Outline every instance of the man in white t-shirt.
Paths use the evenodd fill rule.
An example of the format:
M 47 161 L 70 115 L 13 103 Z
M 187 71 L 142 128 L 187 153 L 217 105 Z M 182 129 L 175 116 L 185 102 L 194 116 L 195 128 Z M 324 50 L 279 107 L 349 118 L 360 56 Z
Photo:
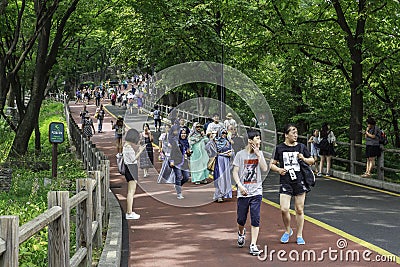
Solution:
M 213 116 L 213 122 L 210 123 L 207 128 L 206 133 L 208 134 L 213 132 L 217 132 L 218 133 L 224 128 L 224 124 L 223 123 L 219 121 L 219 114 L 217 113 L 216 112 Z
M 237 211 L 238 237 L 237 243 L 239 247 L 243 247 L 245 243 L 245 227 L 248 211 L 250 208 L 251 226 L 251 235 L 250 254 L 257 256 L 261 254 L 263 251 L 258 249 L 257 244 L 260 220 L 260 208 L 262 200 L 262 178 L 261 171 L 268 171 L 268 166 L 261 150 L 260 152 L 261 138 L 259 131 L 250 130 L 247 134 L 248 136 L 248 142 L 247 146 L 236 154 L 233 164 L 233 177 L 237 185 L 237 196 L 238 200 Z

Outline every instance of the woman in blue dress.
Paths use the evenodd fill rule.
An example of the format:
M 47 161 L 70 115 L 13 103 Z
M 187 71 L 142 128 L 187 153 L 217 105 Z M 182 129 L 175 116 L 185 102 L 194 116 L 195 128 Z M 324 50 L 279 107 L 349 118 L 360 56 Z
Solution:
M 227 129 L 221 129 L 218 136 L 215 140 L 217 151 L 217 155 L 216 162 L 214 170 L 214 181 L 215 191 L 213 199 L 218 202 L 223 202 L 227 198 L 232 198 L 231 169 L 231 164 L 230 164 L 232 153 L 233 153 L 231 144 L 227 137 Z

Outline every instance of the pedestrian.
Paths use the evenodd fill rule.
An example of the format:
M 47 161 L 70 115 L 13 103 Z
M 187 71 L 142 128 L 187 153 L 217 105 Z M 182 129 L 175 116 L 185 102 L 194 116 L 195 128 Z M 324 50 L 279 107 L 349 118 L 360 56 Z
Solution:
M 97 87 L 94 93 L 95 99 L 95 103 L 98 108 L 100 106 L 101 98 L 102 97 L 101 94 L 99 87 L 98 89 Z
M 207 134 L 208 140 L 208 141 L 206 144 L 206 151 L 209 158 L 209 161 L 207 165 L 207 169 L 209 170 L 209 177 L 212 178 L 213 178 L 214 174 L 215 165 L 217 154 L 216 140 L 215 139 L 217 136 L 217 131 L 216 133 L 215 131 Z
M 247 219 L 248 210 L 250 209 L 251 227 L 251 242 L 249 252 L 254 256 L 260 255 L 263 251 L 258 249 L 257 242 L 259 232 L 260 218 L 260 210 L 262 199 L 263 188 L 262 187 L 262 178 L 261 171 L 265 172 L 269 169 L 263 154 L 260 150 L 261 138 L 259 131 L 250 130 L 247 135 L 248 137 L 248 142 L 246 147 L 238 152 L 235 157 L 233 163 L 233 177 L 236 183 L 237 189 L 237 218 L 238 236 L 237 243 L 239 247 L 243 247 L 245 244 L 245 237 L 246 233 L 245 226 Z
M 209 158 L 206 150 L 205 145 L 208 141 L 208 139 L 204 132 L 203 127 L 199 122 L 195 122 L 190 133 L 189 138 L 189 142 L 192 152 L 190 159 L 190 165 L 191 179 L 193 183 L 198 184 L 202 183 L 206 184 L 209 173 L 207 169 L 207 165 Z
M 165 124 L 164 128 L 164 132 L 160 135 L 159 140 L 159 158 L 160 160 L 164 160 L 168 157 L 170 156 L 171 146 L 168 141 L 169 135 L 169 133 L 171 129 L 170 125 L 166 124 Z
M 297 128 L 292 124 L 287 124 L 284 129 L 284 137 L 285 141 L 276 147 L 274 158 L 271 162 L 270 169 L 280 174 L 280 207 L 285 231 L 280 240 L 283 243 L 288 243 L 290 236 L 292 236 L 293 232 L 290 225 L 291 219 L 289 210 L 290 206 L 291 198 L 294 197 L 295 201 L 297 232 L 297 239 L 296 241 L 298 245 L 304 245 L 305 243 L 303 236 L 304 216 L 304 206 L 306 195 L 310 190 L 304 183 L 304 178 L 300 168 L 299 159 L 310 165 L 314 164 L 314 160 L 304 144 L 297 142 L 298 135 Z
M 203 128 L 207 135 L 208 134 L 210 133 L 208 131 L 207 133 L 207 129 L 209 125 L 209 124 L 213 122 L 213 118 L 208 117 L 207 116 L 206 121 L 204 124 Z
M 231 125 L 235 128 L 237 128 L 237 124 L 236 120 L 233 119 L 233 117 L 232 113 L 228 113 L 226 116 L 226 120 L 224 120 L 224 128 L 227 129 Z
M 172 134 L 170 139 L 171 149 L 171 155 L 169 161 L 170 166 L 173 170 L 175 174 L 175 188 L 177 195 L 177 199 L 183 199 L 184 197 L 182 193 L 182 188 L 183 184 L 189 180 L 189 167 L 188 160 L 191 154 L 191 152 L 187 136 L 186 130 L 182 128 L 180 129 L 175 125 L 171 128 Z M 179 129 L 178 139 L 175 134 Z
M 320 160 L 319 171 L 317 175 L 318 176 L 322 176 L 322 173 L 325 160 L 326 160 L 326 176 L 330 176 L 331 160 L 333 155 L 334 156 L 335 154 L 334 147 L 336 140 L 335 136 L 333 133 L 330 129 L 330 125 L 327 123 L 323 123 L 320 133 L 319 138 L 319 146 L 320 152 L 319 150 Z
M 112 120 L 111 122 L 112 128 L 113 129 L 115 130 L 115 137 L 116 141 L 117 153 L 120 154 L 122 153 L 122 137 L 124 133 L 124 128 L 125 128 L 124 124 L 124 120 L 122 116 L 118 116 L 115 125 Z
M 134 96 L 132 94 L 128 94 L 128 104 L 129 114 L 133 114 L 133 100 Z
M 364 174 L 360 177 L 366 178 L 371 176 L 372 171 L 375 166 L 375 159 L 381 155 L 381 151 L 380 146 L 378 134 L 381 130 L 376 126 L 376 122 L 374 118 L 370 117 L 369 117 L 366 122 L 367 123 L 367 127 L 365 131 L 361 131 L 364 135 L 366 140 L 365 145 L 366 143 L 366 156 L 367 160 L 366 165 L 366 170 Z
M 80 111 L 80 115 L 79 115 L 81 119 L 81 124 L 83 129 L 84 118 L 85 120 L 86 115 L 88 112 L 86 105 L 87 104 L 84 104 L 83 109 L 84 110 Z
M 181 119 L 180 117 L 178 121 L 179 123 L 180 129 L 185 129 L 186 133 L 189 133 L 190 131 L 189 127 L 188 127 L 184 118 L 182 116 Z
M 207 127 L 206 134 L 207 132 L 207 134 L 212 132 L 215 131 L 218 133 L 224 128 L 224 124 L 219 121 L 219 114 L 217 113 L 216 112 L 213 116 L 213 122 L 210 123 Z
M 158 105 L 154 105 L 153 116 L 155 128 L 155 131 L 161 131 L 161 110 L 160 112 L 159 107 Z
M 75 104 L 79 103 L 77 102 L 82 102 L 82 96 L 81 91 L 79 88 L 77 89 L 75 94 L 76 98 Z
M 246 145 L 245 142 L 244 138 L 238 134 L 237 128 L 234 128 L 232 125 L 228 127 L 228 139 L 230 140 L 234 152 L 237 152 L 245 148 Z
M 113 106 L 115 106 L 117 98 L 117 95 L 113 89 L 111 92 L 111 102 Z
M 311 149 L 310 147 L 311 153 L 311 155 L 314 159 L 314 163 L 313 165 L 316 172 L 318 171 L 317 166 L 318 159 L 319 155 L 319 130 L 314 128 L 312 136 L 309 138 L 308 143 L 310 143 Z
M 123 148 L 123 155 L 125 167 L 125 177 L 128 184 L 128 191 L 126 201 L 127 201 L 126 214 L 126 219 L 139 219 L 141 216 L 133 211 L 133 203 L 134 195 L 136 190 L 138 179 L 138 171 L 137 160 L 145 149 L 145 146 L 139 146 L 140 137 L 140 133 L 135 129 L 129 129 L 126 134 L 125 138 L 125 142 Z
M 215 139 L 217 154 L 215 163 L 214 174 L 214 182 L 215 190 L 213 200 L 220 203 L 228 198 L 232 198 L 231 175 L 231 164 L 230 164 L 232 153 L 233 153 L 231 144 L 227 138 L 227 129 L 221 129 L 218 136 Z
M 148 123 L 144 123 L 143 126 L 143 131 L 141 134 L 143 142 L 146 146 L 146 152 L 148 153 L 143 153 L 141 157 L 140 158 L 140 168 L 144 170 L 144 174 L 143 178 L 148 176 L 148 169 L 152 167 L 153 167 L 154 162 L 153 155 L 153 149 L 152 144 L 153 140 L 153 136 L 150 130 L 150 127 Z
M 84 118 L 82 126 L 83 131 L 83 135 L 88 141 L 92 137 L 95 132 L 95 127 L 94 129 L 93 121 L 90 117 L 90 114 L 88 113 L 86 113 Z M 92 131 L 93 129 L 93 133 Z
M 103 108 L 103 106 L 101 103 L 100 106 L 97 110 L 95 116 L 95 118 L 97 118 L 98 129 L 98 133 L 102 133 L 102 131 L 103 121 L 105 116 L 105 112 Z
M 143 92 L 139 92 L 137 96 L 137 102 L 138 110 L 138 114 L 141 114 L 142 113 L 143 101 Z

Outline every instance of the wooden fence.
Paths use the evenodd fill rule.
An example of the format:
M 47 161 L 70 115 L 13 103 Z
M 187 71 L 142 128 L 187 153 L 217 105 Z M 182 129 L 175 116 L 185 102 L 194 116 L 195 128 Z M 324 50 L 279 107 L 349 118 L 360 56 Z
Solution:
M 92 247 L 98 248 L 102 246 L 102 230 L 107 228 L 109 213 L 108 202 L 110 163 L 101 151 L 97 150 L 91 142 L 82 137 L 81 131 L 70 114 L 68 105 L 65 105 L 65 112 L 67 120 L 70 142 L 74 143 L 88 173 L 89 178 L 77 179 L 76 184 L 76 194 L 71 197 L 69 191 L 49 191 L 48 196 L 48 210 L 23 225 L 19 227 L 19 216 L 0 216 L 0 267 L 18 267 L 19 245 L 24 242 L 47 226 L 48 230 L 48 266 L 60 267 L 69 266 L 92 266 Z M 76 208 L 76 252 L 70 256 L 70 233 L 71 211 Z

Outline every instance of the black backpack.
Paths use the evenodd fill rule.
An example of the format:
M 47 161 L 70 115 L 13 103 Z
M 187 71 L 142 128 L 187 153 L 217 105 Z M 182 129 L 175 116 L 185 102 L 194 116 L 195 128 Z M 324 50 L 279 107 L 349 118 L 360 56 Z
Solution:
M 323 137 L 325 138 L 322 138 L 319 144 L 320 151 L 321 150 L 325 150 L 323 151 L 329 150 L 329 147 L 330 145 L 327 137 Z
M 328 140 L 328 136 L 329 136 L 331 131 L 330 130 L 327 134 L 327 136 L 322 138 L 319 143 L 319 149 L 321 150 L 328 151 L 330 147 L 330 144 Z
M 380 129 L 377 133 L 377 135 L 379 139 L 379 144 L 386 145 L 388 144 L 388 139 L 384 131 Z

